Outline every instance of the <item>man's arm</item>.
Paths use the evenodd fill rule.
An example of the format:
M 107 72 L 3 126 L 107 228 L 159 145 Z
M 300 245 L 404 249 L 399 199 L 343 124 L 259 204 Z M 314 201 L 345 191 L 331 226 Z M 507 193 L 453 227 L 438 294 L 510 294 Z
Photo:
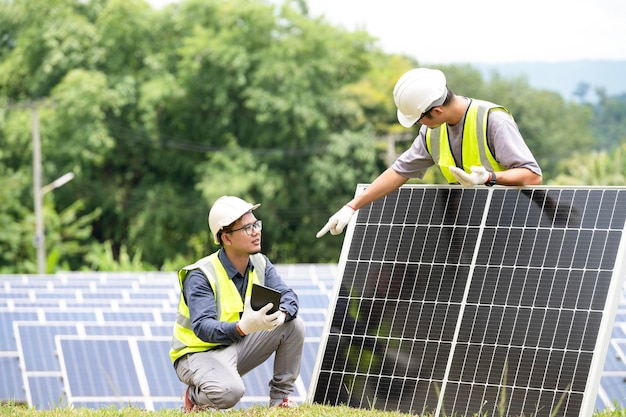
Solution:
M 385 196 L 398 188 L 409 179 L 401 175 L 391 168 L 389 168 L 377 177 L 371 185 L 345 205 L 329 219 L 325 226 L 315 235 L 318 239 L 330 231 L 333 235 L 340 234 L 348 223 L 353 215 L 355 211 L 368 204 Z
M 526 168 L 512 168 L 505 171 L 497 172 L 496 175 L 496 180 L 498 185 L 515 186 L 524 186 L 541 185 L 542 181 L 542 176 L 537 174 Z
M 398 174 L 393 168 L 389 168 L 381 174 L 361 193 L 346 204 L 356 211 L 366 205 L 383 197 L 394 191 L 407 182 L 408 178 Z

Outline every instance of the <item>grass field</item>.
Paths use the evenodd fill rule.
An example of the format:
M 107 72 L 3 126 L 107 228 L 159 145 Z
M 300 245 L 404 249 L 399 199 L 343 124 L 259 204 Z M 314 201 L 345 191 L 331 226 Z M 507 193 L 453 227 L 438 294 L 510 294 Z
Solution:
M 227 411 L 228 417 L 310 417 L 345 417 L 349 416 L 364 417 L 407 417 L 411 415 L 404 413 L 357 409 L 343 406 L 336 407 L 313 404 L 304 404 L 296 409 L 274 409 L 258 406 L 245 409 Z M 180 416 L 184 413 L 179 409 L 172 409 L 156 411 L 147 411 L 135 408 L 124 408 L 120 409 L 112 408 L 101 409 L 71 408 L 59 408 L 51 410 L 38 411 L 32 408 L 10 404 L 0 405 L 0 416 L 23 417 L 119 417 L 142 417 L 146 416 L 158 417 Z M 626 417 L 626 409 L 607 410 L 594 413 L 592 417 Z M 221 411 L 206 411 L 198 414 L 204 416 L 223 416 L 225 412 Z M 544 416 L 489 416 L 485 414 L 480 416 L 449 416 L 453 417 L 549 417 L 548 415 Z M 413 415 L 413 417 L 430 417 L 429 413 L 421 416 Z

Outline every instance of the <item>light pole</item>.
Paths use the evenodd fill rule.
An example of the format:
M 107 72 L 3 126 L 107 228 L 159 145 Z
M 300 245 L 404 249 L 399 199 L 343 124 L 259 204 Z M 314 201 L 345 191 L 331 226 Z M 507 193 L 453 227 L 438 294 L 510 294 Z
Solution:
M 37 250 L 37 274 L 44 274 L 46 271 L 46 258 L 45 237 L 45 233 L 43 209 L 43 198 L 45 194 L 65 184 L 74 178 L 74 173 L 68 172 L 51 183 L 35 191 L 35 206 L 36 230 L 34 244 Z
M 33 154 L 33 186 L 34 198 L 35 220 L 35 228 L 34 245 L 37 251 L 37 274 L 45 274 L 46 257 L 44 220 L 43 211 L 43 196 L 47 193 L 65 184 L 74 178 L 74 174 L 71 172 L 65 174 L 47 185 L 42 187 L 42 170 L 41 143 L 39 131 L 39 123 L 37 109 L 36 105 L 32 105 L 32 120 Z

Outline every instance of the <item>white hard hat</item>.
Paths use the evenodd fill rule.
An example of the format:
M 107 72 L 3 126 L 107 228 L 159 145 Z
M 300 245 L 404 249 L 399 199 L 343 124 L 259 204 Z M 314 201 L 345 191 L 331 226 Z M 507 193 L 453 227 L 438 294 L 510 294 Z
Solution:
M 240 198 L 232 196 L 223 196 L 216 200 L 209 212 L 208 219 L 209 225 L 215 244 L 219 244 L 218 233 L 225 227 L 233 223 L 245 214 L 259 207 L 261 204 L 252 204 L 247 202 Z
M 397 109 L 397 118 L 401 125 L 405 127 L 411 127 L 417 122 L 423 113 L 434 107 L 441 105 L 445 100 L 447 94 L 446 81 L 446 77 L 440 70 L 424 68 L 417 68 L 409 71 L 402 75 L 395 85 L 393 92 L 394 99 Z

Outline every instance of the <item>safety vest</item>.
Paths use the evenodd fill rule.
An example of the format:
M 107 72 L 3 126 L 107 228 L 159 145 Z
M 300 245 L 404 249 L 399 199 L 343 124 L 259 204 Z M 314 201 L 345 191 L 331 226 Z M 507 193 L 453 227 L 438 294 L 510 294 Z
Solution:
M 511 114 L 506 108 L 486 101 L 472 99 L 466 114 L 463 127 L 462 150 L 463 169 L 469 173 L 471 166 L 481 165 L 489 171 L 502 171 L 507 169 L 495 159 L 489 148 L 487 137 L 487 120 L 489 112 L 493 110 L 504 111 Z M 442 125 L 433 129 L 428 128 L 426 132 L 426 146 L 435 163 L 439 166 L 444 176 L 449 183 L 457 183 L 456 179 L 449 170 L 449 166 L 456 166 L 449 142 L 447 124 Z
M 193 264 L 183 267 L 178 273 L 179 283 L 181 292 L 178 307 L 178 314 L 174 325 L 173 336 L 169 353 L 172 363 L 187 353 L 206 351 L 219 346 L 219 344 L 206 342 L 197 337 L 192 329 L 189 310 L 183 295 L 183 282 L 187 275 L 195 269 L 199 269 L 203 272 L 215 295 L 218 321 L 237 322 L 244 309 L 244 303 L 237 288 L 228 275 L 215 252 Z M 250 271 L 245 296 L 250 296 L 253 283 L 264 284 L 266 260 L 262 253 L 249 256 L 255 268 Z

